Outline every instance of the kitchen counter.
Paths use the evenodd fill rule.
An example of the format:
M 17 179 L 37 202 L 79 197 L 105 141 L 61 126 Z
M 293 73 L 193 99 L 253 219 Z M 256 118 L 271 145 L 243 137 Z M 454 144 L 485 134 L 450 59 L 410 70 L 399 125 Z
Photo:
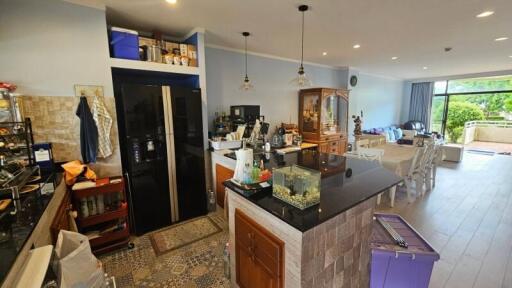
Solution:
M 305 150 L 297 152 L 289 153 L 282 155 L 275 153 L 262 153 L 253 155 L 258 162 L 263 159 L 265 168 L 270 169 L 278 167 L 289 166 L 295 164 L 322 172 L 320 199 L 320 204 L 301 210 L 272 196 L 272 186 L 255 190 L 246 190 L 230 181 L 224 182 L 225 187 L 238 193 L 248 200 L 300 231 L 304 232 L 330 219 L 398 184 L 402 179 L 395 174 L 373 162 L 367 161 L 330 154 L 319 153 L 312 150 Z M 353 174 L 348 178 L 345 172 L 350 169 Z M 224 155 L 229 158 L 233 158 L 235 153 Z
M 2 213 L 2 218 L 0 221 L 0 233 L 5 233 L 10 234 L 7 240 L 0 243 L 0 281 L 5 285 L 7 276 L 16 262 L 20 253 L 25 247 L 29 238 L 30 238 L 38 223 L 55 194 L 40 195 L 38 191 L 28 193 L 28 195 L 22 195 L 21 200 L 22 209 L 18 211 L 14 216 L 8 213 L 13 210 L 13 206 Z M 41 183 L 53 183 L 55 188 L 62 178 L 59 173 L 50 175 L 42 176 Z
M 284 287 L 369 287 L 369 270 L 370 256 L 369 241 L 377 195 L 401 182 L 400 177 L 373 162 L 345 157 L 337 155 L 320 153 L 315 150 L 304 150 L 281 155 L 274 153 L 254 153 L 255 160 L 263 160 L 266 169 L 288 166 L 295 164 L 322 172 L 320 195 L 320 203 L 304 210 L 299 209 L 272 196 L 272 187 L 252 189 L 243 188 L 228 180 L 224 182 L 227 191 L 231 258 L 237 260 L 231 262 L 231 283 L 233 288 L 258 279 L 252 279 L 252 271 L 284 271 L 277 274 L 265 274 L 272 283 L 282 281 Z M 273 256 L 274 261 L 269 261 L 267 255 L 279 255 L 271 254 L 264 247 L 274 247 L 283 256 Z M 233 161 L 230 154 L 223 156 Z M 268 235 L 263 237 L 253 235 Z

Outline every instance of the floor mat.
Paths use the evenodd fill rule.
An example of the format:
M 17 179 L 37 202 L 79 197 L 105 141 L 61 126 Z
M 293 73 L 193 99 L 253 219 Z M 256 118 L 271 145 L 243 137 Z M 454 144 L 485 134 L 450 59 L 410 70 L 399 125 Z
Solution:
M 186 222 L 177 224 L 150 234 L 150 239 L 156 255 L 160 255 L 185 246 L 203 239 L 217 233 L 221 232 L 222 230 L 214 221 L 207 216 L 196 218 Z

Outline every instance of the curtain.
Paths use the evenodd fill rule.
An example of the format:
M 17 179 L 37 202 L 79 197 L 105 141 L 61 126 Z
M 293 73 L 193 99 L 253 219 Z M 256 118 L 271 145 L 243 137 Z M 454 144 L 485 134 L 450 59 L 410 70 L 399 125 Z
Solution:
M 422 83 L 413 83 L 412 86 L 410 106 L 409 113 L 409 120 L 420 121 L 424 123 L 426 131 L 430 131 L 430 123 L 432 103 L 433 98 L 434 94 L 434 82 L 424 82 Z

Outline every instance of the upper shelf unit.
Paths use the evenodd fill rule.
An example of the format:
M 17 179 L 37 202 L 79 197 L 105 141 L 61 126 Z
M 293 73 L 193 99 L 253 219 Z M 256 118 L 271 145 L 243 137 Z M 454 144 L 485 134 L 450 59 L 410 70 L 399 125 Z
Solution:
M 200 28 L 195 28 L 183 37 L 177 38 L 171 38 L 156 32 L 152 34 L 122 28 L 112 27 L 109 30 L 109 44 L 111 57 L 109 60 L 110 67 L 126 69 L 167 73 L 197 76 L 204 79 L 204 67 L 201 67 L 200 62 L 204 64 L 204 29 Z
M 161 63 L 143 61 L 135 60 L 122 59 L 118 58 L 110 58 L 110 66 L 117 68 L 132 69 L 139 70 L 160 72 L 181 74 L 194 75 L 200 75 L 200 70 L 198 67 L 186 66 L 173 65 Z

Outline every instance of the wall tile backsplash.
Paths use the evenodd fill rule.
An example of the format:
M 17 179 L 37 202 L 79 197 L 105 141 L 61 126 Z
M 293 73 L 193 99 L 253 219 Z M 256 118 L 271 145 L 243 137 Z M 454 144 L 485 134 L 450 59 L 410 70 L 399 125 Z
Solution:
M 75 114 L 79 101 L 79 97 L 71 96 L 22 96 L 23 106 L 23 116 L 31 119 L 34 137 L 34 142 L 52 142 L 54 158 L 55 162 L 69 161 L 78 159 L 81 160 L 80 147 L 80 120 Z M 120 175 L 122 170 L 120 156 L 116 114 L 115 107 L 115 99 L 112 97 L 103 97 L 105 104 L 113 119 L 113 123 L 110 136 L 114 150 L 113 155 L 105 159 L 98 158 L 98 162 L 90 165 L 99 177 Z M 88 96 L 89 107 L 91 107 L 93 98 Z

